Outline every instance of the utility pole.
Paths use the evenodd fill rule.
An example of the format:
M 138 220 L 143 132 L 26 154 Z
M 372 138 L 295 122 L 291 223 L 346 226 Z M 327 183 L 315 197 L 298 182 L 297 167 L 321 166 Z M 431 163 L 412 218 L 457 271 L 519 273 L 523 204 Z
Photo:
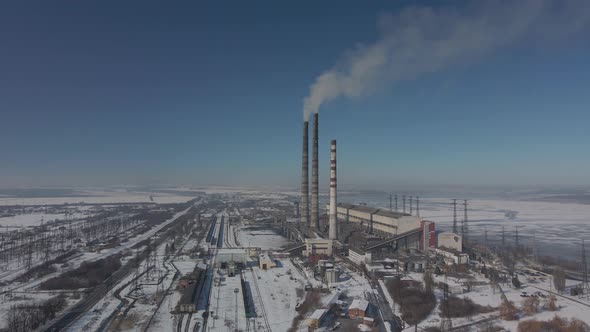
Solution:
M 453 233 L 458 234 L 457 223 L 457 199 L 453 199 Z

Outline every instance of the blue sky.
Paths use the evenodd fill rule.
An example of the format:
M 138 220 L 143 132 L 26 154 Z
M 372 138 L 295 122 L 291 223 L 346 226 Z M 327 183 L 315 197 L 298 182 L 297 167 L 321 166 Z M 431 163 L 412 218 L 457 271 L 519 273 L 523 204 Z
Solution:
M 408 1 L 363 3 L 342 1 L 300 1 L 287 4 L 274 1 L 220 1 L 214 5 L 198 2 L 161 3 L 148 1 L 101 1 L 91 5 L 74 2 L 18 2 L 1 4 L 0 17 L 0 159 L 0 186 L 36 185 L 165 184 L 280 185 L 297 187 L 300 170 L 302 104 L 317 76 L 330 69 L 360 43 L 371 45 L 381 38 L 376 21 L 385 13 L 396 15 L 414 4 Z M 526 36 L 441 68 L 399 80 L 384 80 L 361 97 L 340 96 L 320 107 L 320 159 L 322 183 L 327 180 L 329 139 L 339 140 L 339 182 L 345 186 L 382 189 L 390 186 L 459 184 L 472 185 L 588 185 L 590 101 L 590 40 L 583 38 L 585 26 L 579 32 L 549 41 Z M 448 2 L 421 2 L 421 6 L 447 11 Z M 466 2 L 455 1 L 452 9 L 462 10 Z

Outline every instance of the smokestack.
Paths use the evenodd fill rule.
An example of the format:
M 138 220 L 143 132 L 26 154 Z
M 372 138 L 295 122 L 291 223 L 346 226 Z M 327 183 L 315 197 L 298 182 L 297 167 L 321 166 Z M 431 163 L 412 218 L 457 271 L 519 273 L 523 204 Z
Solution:
M 337 191 L 336 168 L 336 140 L 331 140 L 330 159 L 330 200 L 329 223 L 329 239 L 333 240 L 337 240 L 338 235 L 337 224 Z
M 309 166 L 308 157 L 308 121 L 304 121 L 303 132 L 302 168 L 301 189 L 300 206 L 299 204 L 300 214 L 300 221 L 302 224 L 309 225 L 309 203 L 308 199 L 309 187 L 309 181 L 308 170 Z
M 318 113 L 315 113 L 313 119 L 313 134 L 312 157 L 312 178 L 311 201 L 311 219 L 310 223 L 312 228 L 319 229 L 319 194 L 318 171 Z

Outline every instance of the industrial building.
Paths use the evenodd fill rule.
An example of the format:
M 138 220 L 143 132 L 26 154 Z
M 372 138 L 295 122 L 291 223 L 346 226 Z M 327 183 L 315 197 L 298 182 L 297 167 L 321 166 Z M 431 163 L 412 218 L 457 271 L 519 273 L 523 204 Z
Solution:
M 333 252 L 333 240 L 319 238 L 315 238 L 311 239 L 305 239 L 305 249 L 304 253 L 306 256 L 315 255 L 326 255 L 330 256 Z
M 371 263 L 372 258 L 370 252 L 365 252 L 364 250 L 352 247 L 349 247 L 348 254 L 348 258 L 353 262 L 358 265 L 367 264 Z
M 448 264 L 465 264 L 469 263 L 469 255 L 452 249 L 444 248 L 437 248 L 434 250 L 437 255 L 443 257 L 444 261 Z
M 319 328 L 321 325 L 328 312 L 328 310 L 324 309 L 316 309 L 309 318 L 308 321 L 308 328 L 311 332 L 312 331 Z
M 238 248 L 221 248 L 217 249 L 217 253 L 215 263 L 218 265 L 226 263 L 232 263 L 241 264 L 245 266 L 248 258 L 248 253 L 246 249 Z
M 401 234 L 420 228 L 420 218 L 409 214 L 364 206 L 345 203 L 339 203 L 337 206 L 337 216 L 339 220 L 346 222 L 358 223 L 367 233 L 377 235 L 385 238 Z
M 420 242 L 420 249 L 426 251 L 432 248 L 435 248 L 436 242 L 435 230 L 435 226 L 434 222 L 430 221 L 423 220 L 419 223 L 421 223 L 422 232 L 422 236 Z

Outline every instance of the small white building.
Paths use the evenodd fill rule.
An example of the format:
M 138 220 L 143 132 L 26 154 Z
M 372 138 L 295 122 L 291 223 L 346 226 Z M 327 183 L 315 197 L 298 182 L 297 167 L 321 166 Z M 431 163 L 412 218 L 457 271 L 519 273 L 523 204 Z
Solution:
M 446 248 L 462 252 L 462 236 L 458 234 L 450 232 L 443 232 L 439 234 L 438 235 L 437 242 L 437 247 L 442 248 Z
M 260 269 L 265 270 L 276 267 L 276 265 L 272 258 L 267 254 L 265 253 L 261 253 L 259 256 L 259 265 Z

